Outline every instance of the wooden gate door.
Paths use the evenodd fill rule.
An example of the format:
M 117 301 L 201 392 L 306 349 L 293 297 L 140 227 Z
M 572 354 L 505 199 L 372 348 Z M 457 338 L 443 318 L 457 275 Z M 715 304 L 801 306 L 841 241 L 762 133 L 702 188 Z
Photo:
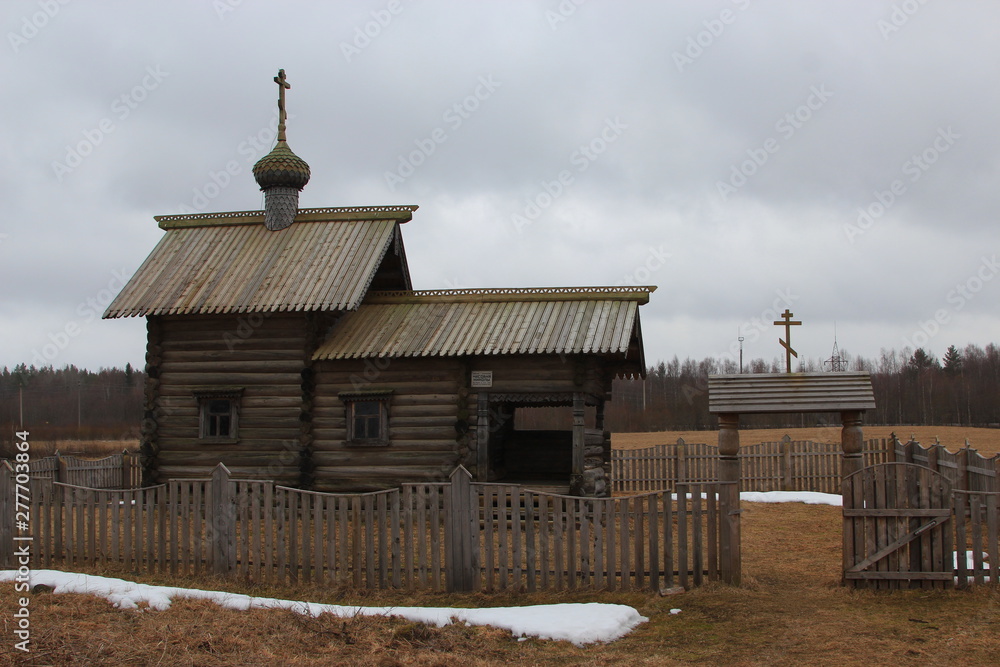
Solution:
M 844 584 L 851 587 L 885 589 L 910 588 L 949 588 L 953 586 L 952 523 L 952 500 L 951 485 L 944 476 L 924 466 L 902 463 L 886 463 L 865 468 L 850 475 L 843 480 L 843 550 Z

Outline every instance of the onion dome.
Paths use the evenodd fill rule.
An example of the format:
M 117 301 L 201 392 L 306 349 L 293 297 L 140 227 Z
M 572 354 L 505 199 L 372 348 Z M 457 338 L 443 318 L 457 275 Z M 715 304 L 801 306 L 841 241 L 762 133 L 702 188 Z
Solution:
M 255 179 L 263 192 L 272 187 L 288 187 L 301 191 L 310 179 L 310 169 L 308 164 L 292 152 L 285 140 L 281 137 L 275 147 L 255 164 L 252 171 Z

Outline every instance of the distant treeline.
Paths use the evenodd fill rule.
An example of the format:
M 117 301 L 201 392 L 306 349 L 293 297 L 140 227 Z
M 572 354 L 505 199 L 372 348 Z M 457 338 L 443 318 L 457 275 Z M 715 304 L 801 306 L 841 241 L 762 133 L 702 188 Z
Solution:
M 128 363 L 124 369 L 114 368 L 94 372 L 71 366 L 60 369 L 49 367 L 38 368 L 21 364 L 12 369 L 4 368 L 0 376 L 0 442 L 10 442 L 15 429 L 23 426 L 29 429 L 31 440 L 102 439 L 137 439 L 142 416 L 144 373 L 134 370 Z
M 960 350 L 952 345 L 942 360 L 922 349 L 882 350 L 877 360 L 855 357 L 845 363 L 844 370 L 867 371 L 871 375 L 877 408 L 865 414 L 865 423 L 992 426 L 1000 426 L 1000 347 L 991 343 L 984 348 L 971 344 Z M 11 442 L 14 430 L 23 423 L 37 440 L 138 438 L 142 414 L 144 374 L 128 365 L 94 372 L 70 366 L 62 369 L 29 367 L 22 364 L 11 370 L 4 368 L 0 376 L 0 442 Z M 606 426 L 611 432 L 715 429 L 715 420 L 708 412 L 708 375 L 737 373 L 740 369 L 730 360 L 721 361 L 711 358 L 681 361 L 677 358 L 650 366 L 646 379 L 614 380 L 612 401 L 606 411 Z M 748 427 L 789 427 L 839 423 L 839 415 L 748 415 L 741 418 L 741 424 Z M 568 409 L 537 409 L 524 411 L 517 419 L 518 428 L 570 428 L 571 418 Z M 757 358 L 744 363 L 745 373 L 783 372 L 783 359 L 769 362 Z M 795 369 L 810 373 L 825 370 L 819 361 L 806 361 Z
M 1000 347 L 991 343 L 984 348 L 971 344 L 960 350 L 952 345 L 942 360 L 922 349 L 882 350 L 877 360 L 855 357 L 843 362 L 843 370 L 870 372 L 877 408 L 866 413 L 864 422 L 872 424 L 911 424 L 997 426 L 1000 422 Z M 697 362 L 689 358 L 680 362 L 676 356 L 669 362 L 661 362 L 649 368 L 645 380 L 616 380 L 613 389 L 613 401 L 607 415 L 609 431 L 691 430 L 715 427 L 715 420 L 708 412 L 707 379 L 709 375 L 739 373 L 739 368 L 731 360 L 719 361 L 710 357 Z M 839 415 L 748 415 L 741 417 L 741 425 L 763 428 L 806 426 L 828 423 L 839 424 Z M 784 372 L 784 360 L 776 358 L 769 363 L 759 358 L 744 362 L 744 373 Z M 801 372 L 819 372 L 831 368 L 817 361 L 806 361 L 794 369 Z

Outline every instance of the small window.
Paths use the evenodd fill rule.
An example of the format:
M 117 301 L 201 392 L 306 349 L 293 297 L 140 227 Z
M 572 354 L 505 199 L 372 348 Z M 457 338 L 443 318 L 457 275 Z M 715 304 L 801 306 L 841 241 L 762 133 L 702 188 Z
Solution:
M 391 392 L 354 392 L 340 394 L 341 399 L 345 406 L 346 428 L 347 432 L 346 443 L 353 446 L 385 446 L 389 445 L 388 428 L 388 410 Z
M 234 408 L 233 401 L 229 399 L 213 399 L 205 402 L 205 421 L 206 431 L 205 436 L 210 437 L 223 437 L 228 438 L 235 435 L 232 429 L 233 424 Z
M 213 440 L 236 441 L 238 437 L 238 427 L 240 403 L 242 388 L 200 389 L 194 392 L 199 404 L 199 438 Z

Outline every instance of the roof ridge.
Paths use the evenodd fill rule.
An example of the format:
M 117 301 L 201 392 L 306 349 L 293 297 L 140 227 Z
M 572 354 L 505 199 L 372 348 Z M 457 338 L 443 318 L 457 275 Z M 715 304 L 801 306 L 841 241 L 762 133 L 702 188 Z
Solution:
M 418 209 L 418 205 L 388 205 L 378 206 L 300 208 L 295 218 L 295 222 L 359 221 L 379 219 L 392 219 L 403 224 L 412 219 L 412 213 Z M 261 210 L 184 214 L 153 216 L 160 228 L 165 230 L 195 227 L 236 225 L 243 224 L 263 224 L 265 212 Z
M 421 290 L 373 291 L 366 296 L 364 303 L 411 303 L 436 302 L 517 301 L 596 300 L 615 299 L 637 300 L 647 304 L 651 292 L 656 291 L 656 286 L 591 286 L 587 287 L 544 287 L 522 288 L 476 288 Z

